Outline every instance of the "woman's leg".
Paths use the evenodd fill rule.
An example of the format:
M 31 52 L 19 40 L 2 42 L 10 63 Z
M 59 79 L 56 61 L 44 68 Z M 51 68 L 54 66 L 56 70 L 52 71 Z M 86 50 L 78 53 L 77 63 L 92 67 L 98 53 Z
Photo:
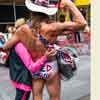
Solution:
M 42 79 L 32 79 L 32 90 L 33 100 L 42 100 L 43 89 L 44 87 L 45 81 Z
M 49 95 L 50 96 L 50 100 L 60 100 L 60 86 L 61 84 L 60 79 L 60 75 L 57 73 L 55 76 L 47 80 L 46 83 Z
M 16 89 L 16 95 L 15 100 L 29 100 L 30 94 L 32 92 L 28 91 L 30 92 L 18 89 Z

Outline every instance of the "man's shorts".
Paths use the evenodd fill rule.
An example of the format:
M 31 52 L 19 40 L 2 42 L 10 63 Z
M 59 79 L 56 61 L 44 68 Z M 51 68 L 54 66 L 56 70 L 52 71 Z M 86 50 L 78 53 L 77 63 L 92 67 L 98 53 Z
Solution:
M 58 67 L 57 60 L 52 60 L 54 61 L 50 61 L 46 63 L 45 63 L 44 67 L 42 67 L 40 71 L 33 73 L 32 72 L 32 77 L 36 79 L 40 78 L 43 79 L 47 79 L 51 74 L 52 76 L 55 75 L 58 71 Z

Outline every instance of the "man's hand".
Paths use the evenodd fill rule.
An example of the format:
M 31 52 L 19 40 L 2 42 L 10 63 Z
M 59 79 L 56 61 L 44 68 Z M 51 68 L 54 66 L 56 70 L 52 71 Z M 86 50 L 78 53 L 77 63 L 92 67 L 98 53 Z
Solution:
M 57 53 L 57 51 L 56 50 L 52 48 L 48 48 L 48 49 L 45 53 L 45 54 L 47 57 L 48 58 L 55 56 Z

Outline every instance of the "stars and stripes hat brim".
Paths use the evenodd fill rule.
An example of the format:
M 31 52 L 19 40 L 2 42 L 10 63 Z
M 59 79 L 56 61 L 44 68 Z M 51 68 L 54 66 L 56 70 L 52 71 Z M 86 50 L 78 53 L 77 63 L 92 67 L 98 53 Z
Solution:
M 53 2 L 49 0 L 25 0 L 25 4 L 26 6 L 30 11 L 39 12 L 49 15 L 53 15 L 57 13 L 56 12 L 58 11 L 58 1 L 57 0 L 53 0 L 55 1 Z

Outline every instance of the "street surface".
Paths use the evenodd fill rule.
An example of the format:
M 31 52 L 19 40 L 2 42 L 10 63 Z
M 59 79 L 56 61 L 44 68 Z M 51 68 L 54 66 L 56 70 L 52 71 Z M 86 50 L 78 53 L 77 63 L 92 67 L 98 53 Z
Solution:
M 80 60 L 78 66 L 78 70 L 75 76 L 70 80 L 66 81 L 62 81 L 61 84 L 61 100 L 90 100 L 90 68 L 91 70 L 90 66 L 91 68 L 90 63 L 90 56 L 86 55 L 82 55 L 84 56 L 80 56 Z M 11 84 L 9 80 L 9 68 L 5 68 L 4 66 L 0 65 L 0 100 L 14 100 L 15 92 L 15 90 Z M 46 88 L 44 88 L 43 99 L 44 100 L 49 100 L 49 99 Z M 32 95 L 30 99 L 31 100 L 32 100 Z

